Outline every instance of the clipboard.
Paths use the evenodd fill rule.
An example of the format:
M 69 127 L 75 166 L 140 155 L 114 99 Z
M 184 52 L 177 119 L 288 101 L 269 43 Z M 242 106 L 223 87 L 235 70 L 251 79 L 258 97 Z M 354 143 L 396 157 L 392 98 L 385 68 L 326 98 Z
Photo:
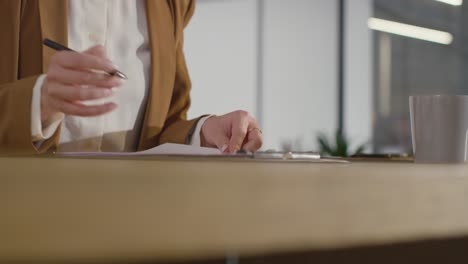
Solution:
M 220 160 L 243 161 L 274 162 L 329 163 L 349 163 L 349 161 L 324 158 L 317 152 L 277 152 L 273 151 L 255 152 L 241 152 L 234 154 L 222 154 L 218 149 L 189 146 L 188 145 L 172 144 L 168 143 L 142 152 L 58 152 L 54 153 L 54 157 L 65 158 L 81 158 L 104 159 L 163 159 L 187 159 Z

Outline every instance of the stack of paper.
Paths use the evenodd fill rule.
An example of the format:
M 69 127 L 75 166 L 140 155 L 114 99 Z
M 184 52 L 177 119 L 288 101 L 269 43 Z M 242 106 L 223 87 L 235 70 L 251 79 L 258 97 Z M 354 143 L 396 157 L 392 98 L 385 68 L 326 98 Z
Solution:
M 59 155 L 64 156 L 77 156 L 75 157 L 84 156 L 104 156 L 108 157 L 115 156 L 159 156 L 172 155 L 195 156 L 205 156 L 220 155 L 222 154 L 220 150 L 212 148 L 197 147 L 188 145 L 166 143 L 157 147 L 145 151 L 137 152 L 69 152 L 59 153 Z

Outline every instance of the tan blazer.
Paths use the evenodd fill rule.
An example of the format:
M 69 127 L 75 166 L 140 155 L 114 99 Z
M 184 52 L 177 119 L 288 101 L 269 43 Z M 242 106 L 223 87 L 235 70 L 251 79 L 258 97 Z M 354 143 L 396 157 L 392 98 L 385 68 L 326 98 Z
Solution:
M 39 75 L 46 72 L 53 51 L 42 45 L 42 39 L 47 38 L 66 44 L 68 39 L 67 25 L 68 1 L 62 0 L 9 0 L 0 2 L 0 153 L 40 153 L 52 151 L 58 146 L 60 130 L 38 150 L 33 146 L 31 135 L 31 104 L 33 87 Z M 139 150 L 147 149 L 165 142 L 186 143 L 193 130 L 197 120 L 186 120 L 187 114 L 190 104 L 190 94 L 191 84 L 183 52 L 183 30 L 194 13 L 194 0 L 146 0 L 146 6 L 151 47 L 151 76 L 149 98 L 139 141 Z

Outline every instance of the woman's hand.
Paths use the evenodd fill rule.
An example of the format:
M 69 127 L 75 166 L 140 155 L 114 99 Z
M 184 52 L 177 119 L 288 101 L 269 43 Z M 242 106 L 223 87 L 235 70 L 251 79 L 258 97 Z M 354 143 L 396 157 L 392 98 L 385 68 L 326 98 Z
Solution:
M 223 153 L 235 153 L 240 150 L 244 150 L 254 152 L 261 148 L 263 140 L 262 137 L 262 132 L 256 120 L 250 116 L 248 112 L 242 111 L 237 111 L 221 116 L 213 116 L 206 120 L 201 130 L 201 142 L 203 147 L 212 147 L 220 149 Z
M 82 53 L 67 51 L 61 51 L 54 54 L 51 58 L 46 79 L 42 87 L 41 100 L 41 119 L 44 121 L 54 114 L 59 113 L 78 116 L 98 116 L 114 110 L 117 106 L 113 103 L 89 106 L 83 104 L 79 101 L 94 100 L 108 97 L 112 95 L 112 88 L 120 86 L 123 82 L 117 77 L 110 76 L 105 73 L 114 70 L 115 66 L 106 56 L 104 46 L 98 45 Z

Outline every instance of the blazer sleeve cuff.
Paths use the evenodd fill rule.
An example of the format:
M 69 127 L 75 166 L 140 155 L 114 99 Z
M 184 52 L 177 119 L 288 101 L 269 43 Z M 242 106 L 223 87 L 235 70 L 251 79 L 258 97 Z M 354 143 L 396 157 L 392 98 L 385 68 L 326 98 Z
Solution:
M 201 145 L 201 130 L 206 120 L 207 120 L 213 116 L 214 115 L 207 115 L 209 116 L 205 116 L 200 119 L 199 120 L 196 125 L 192 135 L 188 135 L 190 136 L 190 145 L 200 147 Z
M 60 113 L 56 114 L 43 123 L 41 120 L 41 109 L 40 105 L 41 101 L 41 92 L 44 81 L 46 76 L 42 74 L 37 80 L 33 88 L 32 102 L 31 109 L 31 132 L 32 140 L 36 147 L 42 145 L 43 141 L 51 138 L 56 132 L 64 117 L 64 114 Z

